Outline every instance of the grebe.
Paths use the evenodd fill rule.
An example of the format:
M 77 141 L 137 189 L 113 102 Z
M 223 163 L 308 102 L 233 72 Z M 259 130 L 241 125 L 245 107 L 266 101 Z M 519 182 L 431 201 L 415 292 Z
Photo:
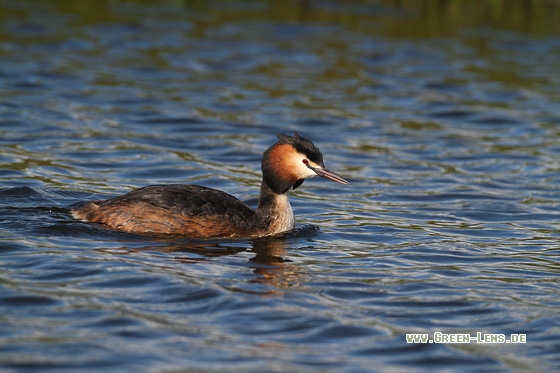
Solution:
M 255 211 L 238 199 L 222 191 L 195 185 L 157 185 L 147 186 L 117 197 L 102 201 L 92 201 L 72 210 L 72 216 L 85 222 L 100 223 L 112 228 L 130 233 L 179 235 L 194 238 L 243 237 L 258 237 L 271 235 L 292 230 L 294 225 L 294 218 L 288 197 L 289 188 L 297 189 L 307 177 L 319 176 L 343 184 L 348 184 L 347 180 L 325 168 L 322 152 L 310 141 L 294 133 L 294 137 L 283 134 L 277 135 L 278 141 L 264 152 L 261 164 L 263 174 L 258 206 Z

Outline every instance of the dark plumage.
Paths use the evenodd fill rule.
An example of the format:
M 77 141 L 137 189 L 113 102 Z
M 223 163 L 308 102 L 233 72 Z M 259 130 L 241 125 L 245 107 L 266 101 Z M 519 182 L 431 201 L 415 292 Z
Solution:
M 277 136 L 279 140 L 277 144 L 287 144 L 293 146 L 296 150 L 298 152 L 305 155 L 310 160 L 314 162 L 323 167 L 324 167 L 323 160 L 323 156 L 320 150 L 309 140 L 300 136 L 299 134 L 295 133 L 293 137 L 285 134 L 278 134 Z

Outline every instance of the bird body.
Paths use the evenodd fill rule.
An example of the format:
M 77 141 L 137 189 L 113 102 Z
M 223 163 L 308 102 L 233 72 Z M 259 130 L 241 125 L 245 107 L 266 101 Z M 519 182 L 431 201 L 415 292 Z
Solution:
M 294 218 L 288 197 L 288 191 L 302 184 L 304 179 L 318 175 L 339 183 L 348 184 L 346 180 L 324 167 L 322 155 L 312 142 L 296 134 L 292 137 L 282 134 L 278 135 L 279 141 L 266 150 L 261 163 L 263 175 L 258 207 L 255 211 L 238 199 L 222 191 L 197 185 L 153 185 L 137 189 L 121 196 L 102 201 L 92 201 L 71 211 L 74 217 L 87 222 L 98 223 L 119 230 L 132 233 L 177 235 L 195 238 L 230 237 L 257 237 L 273 235 L 293 229 Z

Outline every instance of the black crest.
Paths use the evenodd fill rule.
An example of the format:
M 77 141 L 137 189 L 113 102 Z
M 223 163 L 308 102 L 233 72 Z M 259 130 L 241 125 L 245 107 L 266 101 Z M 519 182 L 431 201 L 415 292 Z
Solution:
M 288 144 L 292 146 L 300 153 L 305 154 L 308 159 L 312 161 L 321 166 L 323 166 L 323 156 L 320 150 L 309 140 L 305 138 L 294 132 L 294 136 L 290 136 L 285 134 L 278 134 L 277 136 L 279 140 L 277 144 Z

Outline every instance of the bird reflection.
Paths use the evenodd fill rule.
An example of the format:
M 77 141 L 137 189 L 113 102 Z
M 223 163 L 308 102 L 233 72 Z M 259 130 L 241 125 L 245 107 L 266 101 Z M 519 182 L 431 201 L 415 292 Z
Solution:
M 254 273 L 260 276 L 250 281 L 252 282 L 273 284 L 279 286 L 293 286 L 299 284 L 299 271 L 296 265 L 289 259 L 285 259 L 287 245 L 285 240 L 280 238 L 271 238 L 267 239 L 258 239 L 253 242 L 252 250 L 256 255 L 249 260 L 253 263 Z
M 182 239 L 178 240 L 171 240 L 167 238 L 150 240 L 153 244 L 140 247 L 123 247 L 119 249 L 98 249 L 98 251 L 115 254 L 146 252 L 175 253 L 174 261 L 185 264 L 205 262 L 212 258 L 234 256 L 245 252 L 254 254 L 249 260 L 248 267 L 253 269 L 253 274 L 258 275 L 247 282 L 273 285 L 278 286 L 298 286 L 302 271 L 300 267 L 287 257 L 290 248 L 294 243 L 293 238 L 302 235 L 309 236 L 310 232 L 313 236 L 318 228 L 314 227 L 306 227 L 302 230 L 296 230 L 288 234 L 269 237 L 258 238 L 251 240 L 229 241 L 217 240 L 213 241 L 205 240 L 198 241 Z M 182 253 L 187 253 L 195 255 L 179 255 Z M 160 261 L 157 266 L 162 266 Z

